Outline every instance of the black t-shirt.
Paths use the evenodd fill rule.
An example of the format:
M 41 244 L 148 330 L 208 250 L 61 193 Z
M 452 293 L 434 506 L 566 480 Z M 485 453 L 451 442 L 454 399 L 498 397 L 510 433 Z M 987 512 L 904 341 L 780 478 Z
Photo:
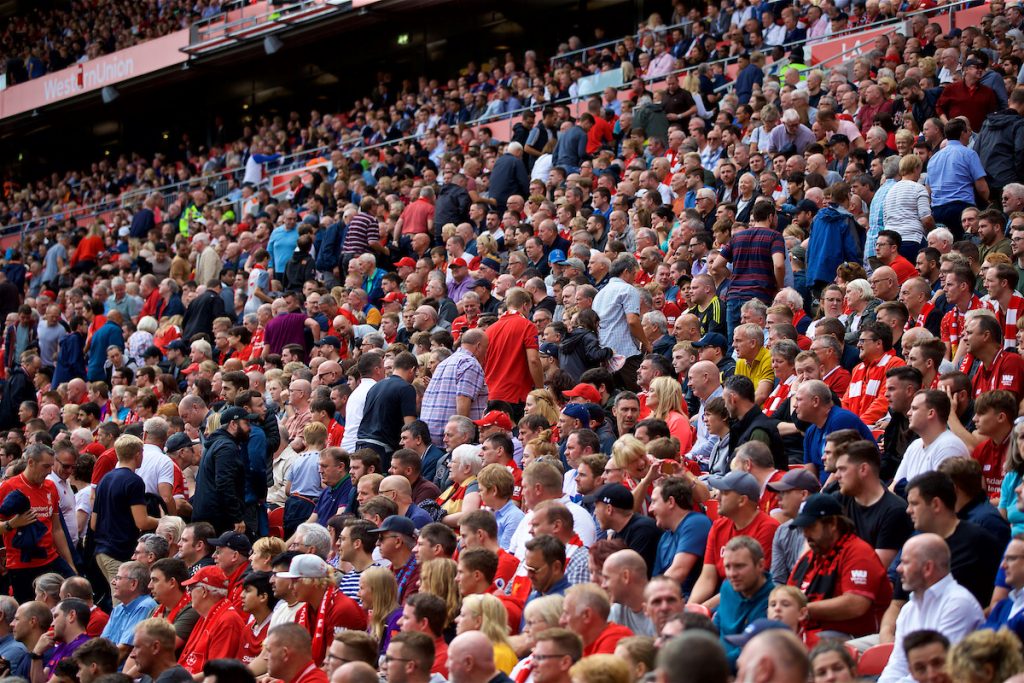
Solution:
M 128 468 L 117 467 L 103 477 L 97 486 L 93 511 L 98 519 L 95 533 L 96 545 L 95 553 L 102 553 L 120 561 L 129 561 L 133 555 L 140 534 L 130 510 L 133 505 L 146 505 L 145 485 L 141 477 Z
M 913 524 L 906 511 L 907 505 L 904 500 L 887 489 L 881 499 L 874 504 L 866 507 L 856 502 L 854 498 L 840 494 L 835 494 L 843 508 L 844 514 L 853 521 L 856 534 L 875 549 L 892 550 L 899 550 L 913 533 Z
M 185 683 L 192 680 L 192 676 L 185 668 L 180 665 L 175 665 L 161 673 L 154 681 L 154 683 Z
M 647 566 L 649 579 L 656 560 L 657 548 L 662 532 L 657 526 L 656 522 L 650 517 L 637 514 L 633 514 L 629 521 L 623 529 L 614 536 L 617 538 L 621 538 L 629 548 L 634 550 L 643 557 Z
M 982 528 L 968 522 L 960 521 L 955 532 L 945 539 L 951 553 L 951 572 L 955 580 L 972 593 L 981 605 L 988 605 L 991 600 L 995 578 L 998 570 L 1004 548 L 999 547 L 998 541 L 992 534 Z M 909 593 L 903 589 L 902 583 L 896 570 L 901 558 L 901 551 L 895 557 L 888 571 L 888 575 L 894 586 L 893 599 L 909 601 Z
M 404 425 L 405 416 L 417 416 L 416 391 L 413 386 L 398 376 L 393 375 L 374 385 L 367 395 L 363 416 L 359 428 L 358 439 L 365 439 L 384 444 L 392 450 L 398 450 L 401 430 Z

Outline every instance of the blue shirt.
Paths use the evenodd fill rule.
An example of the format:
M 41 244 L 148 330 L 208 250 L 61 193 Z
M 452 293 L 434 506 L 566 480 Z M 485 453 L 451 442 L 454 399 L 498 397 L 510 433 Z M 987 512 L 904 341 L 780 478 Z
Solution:
M 856 414 L 839 406 L 834 405 L 830 411 L 822 428 L 818 428 L 817 425 L 811 424 L 806 433 L 804 443 L 804 463 L 816 465 L 822 484 L 829 477 L 823 466 L 823 454 L 826 437 L 833 432 L 843 429 L 856 429 L 865 440 L 875 441 L 871 432 Z
M 282 274 L 287 264 L 295 250 L 299 234 L 296 226 L 290 229 L 280 226 L 272 231 L 267 247 L 270 257 L 268 268 Z
M 947 140 L 946 146 L 929 159 L 927 183 L 932 191 L 932 207 L 958 202 L 975 203 L 974 182 L 986 176 L 978 155 L 975 151 L 964 146 L 956 140 Z
M 28 657 L 28 653 L 24 645 L 20 642 L 14 639 L 13 635 L 10 634 L 0 640 L 0 657 L 9 662 L 11 675 L 27 677 L 31 662 Z
M 347 475 L 333 487 L 324 489 L 317 501 L 313 511 L 317 514 L 317 523 L 325 527 L 331 517 L 346 512 L 351 505 L 355 489 L 350 476 Z
M 698 559 L 682 587 L 684 596 L 689 593 L 698 575 L 707 542 L 707 538 L 712 525 L 711 520 L 704 514 L 697 512 L 691 512 L 686 515 L 674 531 L 663 533 L 658 543 L 653 571 L 654 576 L 662 575 L 671 565 L 676 555 L 680 553 L 689 553 L 695 555 Z
M 500 509 L 494 512 L 498 526 L 498 537 L 499 545 L 503 548 L 511 548 L 511 544 L 514 533 L 525 513 L 510 500 Z
M 404 516 L 413 521 L 417 530 L 434 521 L 428 513 L 414 503 L 410 505 Z
M 157 605 L 154 599 L 147 595 L 140 595 L 129 603 L 116 606 L 113 611 L 108 622 L 101 635 L 117 645 L 134 645 L 134 628 L 141 621 L 148 618 Z
M 114 321 L 107 320 L 93 335 L 90 344 L 88 367 L 88 381 L 98 381 L 106 379 L 104 367 L 107 357 L 107 348 L 112 345 L 124 350 L 125 346 L 122 330 Z
M 297 494 L 314 499 L 318 498 L 324 489 L 319 472 L 319 451 L 311 451 L 299 455 L 294 462 L 288 476 L 291 483 L 290 494 Z
M 734 665 L 739 655 L 741 648 L 728 642 L 724 636 L 740 634 L 752 621 L 761 618 L 766 618 L 769 596 L 774 586 L 773 582 L 768 578 L 762 587 L 750 598 L 743 597 L 733 589 L 729 581 L 724 581 L 721 586 L 719 607 L 714 616 L 714 623 L 719 629 L 721 642 L 729 659 L 730 663 Z

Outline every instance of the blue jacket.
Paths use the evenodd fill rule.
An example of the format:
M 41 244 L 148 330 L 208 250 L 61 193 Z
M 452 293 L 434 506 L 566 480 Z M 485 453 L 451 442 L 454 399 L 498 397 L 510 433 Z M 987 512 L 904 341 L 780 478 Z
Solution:
M 833 205 L 829 205 L 817 213 L 812 224 L 809 244 L 807 250 L 808 258 L 806 280 L 808 285 L 812 285 L 816 282 L 831 282 L 835 279 L 837 266 L 848 261 L 860 262 L 862 250 L 854 226 L 852 215 L 846 211 Z
M 104 367 L 107 357 L 107 348 L 113 344 L 123 350 L 125 346 L 122 329 L 115 323 L 109 320 L 93 334 L 90 345 L 88 365 L 88 381 L 106 381 Z
M 266 500 L 267 490 L 267 440 L 264 430 L 260 426 L 250 423 L 250 433 L 246 448 L 246 457 L 245 468 L 246 472 L 245 491 L 245 503 L 250 504 Z
M 729 581 L 724 581 L 721 586 L 719 607 L 713 618 L 715 624 L 719 629 L 721 641 L 730 662 L 734 666 L 742 647 L 731 644 L 725 636 L 740 634 L 753 620 L 766 617 L 769 596 L 775 585 L 767 575 L 765 583 L 751 598 L 745 598 L 735 591 Z
M 1012 598 L 1004 598 L 997 603 L 990 613 L 988 618 L 981 627 L 987 629 L 998 630 L 1004 626 L 1008 628 L 1021 639 L 1024 639 L 1024 611 L 1018 613 L 1011 618 L 1009 615 L 1014 602 Z
M 61 383 L 67 382 L 74 378 L 85 378 L 86 372 L 85 351 L 85 335 L 77 332 L 65 335 L 61 340 L 60 339 L 52 383 L 52 387 L 56 389 Z

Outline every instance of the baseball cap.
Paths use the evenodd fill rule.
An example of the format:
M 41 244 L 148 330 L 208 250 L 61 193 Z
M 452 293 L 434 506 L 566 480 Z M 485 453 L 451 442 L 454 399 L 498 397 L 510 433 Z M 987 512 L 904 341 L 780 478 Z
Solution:
M 710 486 L 721 491 L 732 491 L 745 496 L 755 502 L 760 501 L 761 489 L 756 477 L 746 472 L 732 471 L 723 476 L 714 476 L 708 477 L 707 483 Z
M 817 204 L 811 200 L 807 199 L 802 199 L 796 206 L 796 212 L 808 211 L 815 214 L 818 210 Z
M 505 412 L 498 410 L 492 410 L 484 414 L 480 419 L 472 421 L 479 427 L 495 426 L 507 431 L 511 431 L 514 427 L 513 423 L 509 417 Z
M 217 538 L 209 541 L 210 547 L 226 547 L 232 550 L 248 555 L 252 548 L 250 540 L 244 534 L 228 531 Z
M 574 419 L 578 419 L 586 425 L 589 424 L 590 417 L 590 413 L 583 404 L 575 403 L 569 403 L 563 408 L 562 413 Z
M 587 383 L 582 383 L 577 385 L 570 390 L 563 392 L 566 397 L 577 397 L 585 399 L 586 402 L 600 404 L 601 402 L 601 396 L 599 391 L 594 385 Z
M 572 257 L 565 260 L 562 264 L 563 266 L 576 268 L 577 270 L 584 271 L 586 270 L 586 266 L 581 259 L 576 258 Z
M 602 406 L 596 403 L 589 402 L 582 404 L 587 410 L 591 421 L 603 423 L 606 417 L 606 414 Z
M 806 262 L 806 249 L 801 245 L 795 245 L 790 251 L 790 255 L 795 258 L 803 262 Z
M 183 586 L 202 584 L 211 588 L 226 589 L 229 587 L 229 580 L 221 569 L 215 565 L 209 565 L 201 568 L 189 579 L 182 582 Z
M 200 442 L 198 440 L 194 441 L 183 432 L 179 432 L 170 436 L 165 444 L 165 453 L 171 453 L 192 446 Z
M 382 300 L 386 303 L 403 302 L 405 301 L 406 297 L 403 293 L 395 291 L 397 292 L 390 292 L 385 295 Z
M 464 268 L 468 267 L 467 262 L 462 258 L 456 258 L 450 263 L 450 267 L 455 268 Z
M 981 60 L 971 57 L 973 58 L 968 58 L 964 64 L 965 67 L 976 66 L 980 68 L 985 68 L 986 64 Z
M 850 145 L 850 140 L 845 134 L 837 133 L 831 136 L 831 137 L 827 142 L 828 146 L 839 143 Z
M 789 628 L 786 624 L 780 621 L 766 618 L 762 618 L 751 621 L 741 633 L 724 636 L 725 640 L 733 645 L 741 647 L 745 645 L 752 639 L 761 633 L 771 630 L 788 630 Z
M 412 538 L 416 538 L 416 527 L 412 520 L 402 515 L 392 515 L 384 520 L 380 527 L 370 531 L 373 533 L 378 533 L 391 532 L 400 534 Z
M 188 344 L 184 340 L 180 339 L 175 339 L 167 344 L 166 347 L 167 350 L 175 350 L 184 351 L 189 348 Z
M 248 420 L 259 420 L 258 416 L 247 412 L 246 410 L 240 407 L 230 407 L 221 414 L 221 424 L 226 425 L 234 420 L 239 420 L 243 419 Z
M 559 349 L 557 344 L 549 342 L 541 343 L 539 349 L 539 354 L 544 356 L 557 357 L 559 352 Z
M 793 490 L 803 490 L 816 493 L 820 490 L 820 483 L 817 477 L 813 475 L 804 468 L 787 471 L 785 475 L 778 480 L 767 484 L 767 488 L 777 492 L 783 492 Z
M 608 504 L 617 509 L 631 510 L 634 506 L 634 502 L 632 494 L 625 486 L 619 483 L 610 483 L 602 486 L 592 494 L 586 498 L 588 503 L 595 503 L 599 502 Z
M 559 264 L 566 260 L 566 256 L 565 252 L 559 249 L 555 249 L 550 252 L 548 256 L 548 260 L 549 264 Z
M 472 287 L 474 288 L 479 287 L 483 287 L 489 290 L 492 288 L 492 283 L 488 280 L 484 278 L 477 278 L 473 283 Z
M 495 271 L 500 271 L 500 263 L 494 259 L 486 257 L 481 260 L 480 265 L 491 269 Z
M 794 519 L 792 523 L 794 527 L 801 528 L 809 526 L 823 518 L 842 515 L 843 510 L 838 500 L 829 494 L 818 493 L 807 498 L 801 507 L 799 513 Z
M 340 340 L 336 337 L 332 335 L 328 335 L 323 337 L 318 341 L 314 344 L 317 346 L 329 345 L 337 349 L 340 349 Z
M 411 258 L 407 256 L 400 259 L 394 263 L 395 267 L 416 267 L 416 262 Z
M 278 572 L 274 575 L 279 578 L 293 579 L 304 578 L 323 578 L 329 575 L 329 567 L 325 561 L 317 555 L 309 554 L 302 554 L 294 557 L 291 561 L 288 572 Z
M 196 372 L 200 369 L 198 363 L 193 362 L 188 366 L 181 371 L 183 374 L 187 375 Z
M 716 347 L 724 349 L 728 348 L 728 342 L 723 334 L 712 332 L 708 332 L 698 341 L 693 343 L 694 348 Z
M 958 28 L 953 28 L 944 36 L 947 40 L 956 38 L 960 38 L 962 34 L 962 30 Z

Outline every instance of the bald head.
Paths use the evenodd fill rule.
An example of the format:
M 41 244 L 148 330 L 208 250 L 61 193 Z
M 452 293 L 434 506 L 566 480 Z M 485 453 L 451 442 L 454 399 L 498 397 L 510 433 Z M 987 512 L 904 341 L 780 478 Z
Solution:
M 337 668 L 332 675 L 329 683 L 379 683 L 380 679 L 377 672 L 373 667 L 366 663 L 361 661 L 348 662 Z
M 410 481 L 405 477 L 400 475 L 389 475 L 380 482 L 379 491 L 381 495 L 387 495 L 389 498 L 392 491 L 396 494 L 398 500 L 405 502 L 410 502 L 412 497 Z
M 950 571 L 951 556 L 949 548 L 945 540 L 937 534 L 931 533 L 925 533 L 910 537 L 904 547 L 904 553 L 909 552 L 913 553 L 920 562 L 932 562 L 940 576 L 944 576 Z
M 478 631 L 469 631 L 456 636 L 449 646 L 448 662 L 451 675 L 450 679 L 455 683 L 472 683 L 489 680 L 495 674 L 494 651 L 492 642 L 482 633 Z
M 604 566 L 604 572 L 614 571 L 617 572 L 628 571 L 634 577 L 641 577 L 646 578 L 647 566 L 645 561 L 641 555 L 635 551 L 630 549 L 614 552 L 608 557 Z

